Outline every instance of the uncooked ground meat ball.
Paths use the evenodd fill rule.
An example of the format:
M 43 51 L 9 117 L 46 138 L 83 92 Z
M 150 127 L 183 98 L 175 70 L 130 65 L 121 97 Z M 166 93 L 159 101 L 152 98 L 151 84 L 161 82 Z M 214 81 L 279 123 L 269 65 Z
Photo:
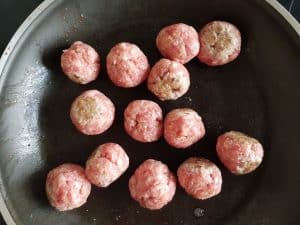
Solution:
M 138 141 L 143 142 L 151 142 L 156 141 L 162 136 L 163 130 L 163 116 L 162 111 L 158 104 L 152 101 L 146 100 L 135 100 L 128 105 L 124 112 L 124 125 L 125 129 L 129 136 Z
M 191 109 L 187 108 L 178 108 L 180 109 L 175 109 L 171 111 L 166 115 L 164 123 L 164 137 L 167 142 L 172 146 L 176 148 L 186 148 L 190 146 L 200 140 L 205 134 L 205 128 L 201 118 L 198 113 Z
M 129 190 L 132 197 L 134 199 L 143 207 L 152 210 L 156 210 L 160 209 L 172 200 L 176 190 L 176 179 L 172 172 L 171 173 L 167 166 L 161 162 L 152 159 L 148 159 L 141 164 L 136 170 L 134 174 L 129 181 Z
M 240 132 L 235 131 L 231 131 L 219 136 L 217 141 L 216 148 L 220 161 L 224 164 L 227 169 L 234 174 L 239 175 L 246 174 L 251 172 L 255 170 L 261 163 L 264 155 L 264 151 L 262 146 L 259 141 Z
M 197 199 L 204 200 L 213 197 L 221 192 L 222 182 L 222 177 L 221 172 L 215 164 L 208 160 L 203 158 L 195 157 L 191 157 L 182 163 L 177 170 L 177 174 L 180 185 L 184 188 L 187 193 Z
M 62 164 L 49 172 L 47 176 L 46 183 L 46 191 L 48 199 L 51 205 L 60 211 L 64 211 L 69 210 L 80 207 L 86 202 L 91 190 L 91 185 L 85 175 L 83 168 L 78 165 L 72 164 Z
M 226 64 L 232 61 L 237 58 L 240 53 L 241 47 L 241 35 L 239 30 L 232 24 L 227 22 L 221 21 L 213 21 L 204 26 L 201 30 L 199 34 L 200 44 L 201 48 L 198 56 L 199 60 L 204 63 L 211 66 L 217 66 Z
M 146 79 L 148 75 L 150 70 L 150 66 L 147 58 L 144 54 L 139 48 L 139 47 L 134 44 L 123 42 L 116 45 L 112 48 L 107 56 L 106 60 L 107 72 L 111 80 L 115 85 L 120 87 L 127 88 L 134 87 L 140 84 Z
M 178 62 L 184 64 L 188 62 L 192 59 L 198 55 L 200 47 L 198 34 L 196 30 L 191 26 L 181 23 L 177 23 L 179 24 L 174 24 L 163 28 L 159 33 L 156 39 L 156 45 L 159 50 L 163 56 L 170 59 Z
M 175 100 L 184 95 L 188 91 L 190 84 L 190 76 L 188 70 L 181 64 L 177 62 L 166 59 L 160 59 L 153 67 L 149 75 L 147 85 L 148 83 L 148 89 L 154 94 L 162 101 L 167 100 Z
M 96 79 L 100 71 L 100 58 L 97 52 L 91 46 L 80 41 L 76 41 L 71 45 L 69 49 L 63 50 L 63 54 L 61 56 L 61 67 L 64 73 L 73 81 L 80 84 L 86 84 Z
M 85 170 L 87 177 L 90 181 L 92 183 L 99 187 L 106 187 L 118 179 L 127 169 L 129 165 L 129 159 L 126 153 L 121 146 L 115 143 L 105 143 L 107 144 L 100 145 L 92 154 L 89 158 L 86 163 L 86 170 Z
M 89 90 L 84 92 L 76 98 L 72 104 L 70 112 L 70 116 L 73 123 L 78 130 L 87 135 L 95 135 L 100 134 L 110 128 L 113 122 L 115 114 L 115 108 L 111 100 L 102 93 L 96 90 Z

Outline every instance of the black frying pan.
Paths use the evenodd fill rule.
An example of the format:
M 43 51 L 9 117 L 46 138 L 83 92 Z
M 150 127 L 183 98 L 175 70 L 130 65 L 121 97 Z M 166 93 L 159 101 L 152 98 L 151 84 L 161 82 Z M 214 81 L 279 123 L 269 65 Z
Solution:
M 47 0 L 36 10 L 15 35 L 0 62 L 0 168 L 1 210 L 8 224 L 27 225 L 83 225 L 87 224 L 156 225 L 300 225 L 299 129 L 300 125 L 300 50 L 299 25 L 275 1 L 249 0 L 212 0 L 208 1 L 190 0 L 181 1 L 165 0 L 124 0 L 120 1 L 102 0 L 56 0 Z M 129 41 L 138 44 L 149 58 L 152 65 L 161 57 L 155 47 L 155 37 L 162 26 L 182 21 L 199 29 L 206 23 L 215 19 L 225 20 L 235 24 L 242 31 L 243 45 L 240 57 L 232 63 L 218 68 L 211 68 L 194 60 L 187 65 L 191 75 L 192 84 L 188 94 L 176 101 L 162 103 L 147 91 L 145 85 L 125 90 L 112 85 L 105 71 L 105 56 L 113 45 L 121 41 Z M 222 193 L 216 197 L 206 201 L 197 201 L 188 196 L 179 187 L 173 201 L 161 210 L 152 212 L 141 208 L 130 198 L 127 186 L 128 179 L 139 164 L 147 158 L 163 160 L 174 172 L 183 160 L 194 155 L 207 157 L 221 167 L 224 183 Z M 59 213 L 49 206 L 44 189 L 45 176 L 50 169 L 64 162 L 71 162 L 83 165 L 87 157 L 98 145 L 108 141 L 118 142 L 126 149 L 131 161 L 129 170 L 116 182 L 107 189 L 94 188 L 87 204 L 80 208 L 69 212 Z M 151 144 L 138 143 L 127 136 L 122 125 L 122 113 L 127 104 L 134 99 L 152 99 L 160 104 L 165 113 L 176 107 L 192 107 L 203 117 L 207 130 L 206 138 L 185 151 L 173 149 L 162 140 Z M 265 147 L 265 158 L 261 167 L 253 173 L 245 176 L 235 176 L 228 173 L 216 157 L 215 144 L 217 135 L 232 129 L 242 131 L 259 139 Z M 111 98 L 117 107 L 117 116 L 113 127 L 102 135 L 90 137 L 81 134 L 75 130 L 69 119 L 69 110 L 72 100 L 84 90 L 98 88 Z M 86 86 L 79 86 L 70 81 L 63 75 L 59 65 L 59 58 L 62 50 L 76 40 L 82 40 L 92 45 L 99 51 L 102 58 L 102 71 L 98 80 Z M 281 14 L 272 7 L 280 10 Z

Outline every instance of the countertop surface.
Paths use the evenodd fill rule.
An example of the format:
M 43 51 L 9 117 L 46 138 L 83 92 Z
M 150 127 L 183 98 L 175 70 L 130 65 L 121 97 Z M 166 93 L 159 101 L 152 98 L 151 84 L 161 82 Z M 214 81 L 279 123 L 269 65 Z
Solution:
M 0 25 L 1 29 L 0 36 L 0 56 L 4 50 L 10 39 L 17 29 L 26 18 L 43 0 L 0 0 Z M 280 3 L 300 22 L 300 0 L 279 0 Z M 0 225 L 5 225 L 5 223 L 0 214 Z

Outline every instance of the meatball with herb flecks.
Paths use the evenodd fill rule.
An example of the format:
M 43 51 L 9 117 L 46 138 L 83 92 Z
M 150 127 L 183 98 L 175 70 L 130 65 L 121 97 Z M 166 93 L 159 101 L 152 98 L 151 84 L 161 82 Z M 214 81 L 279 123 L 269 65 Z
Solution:
M 119 145 L 115 143 L 106 143 L 99 146 L 92 154 L 88 159 L 86 163 L 86 168 L 85 170 L 87 177 L 90 181 L 90 182 L 99 187 L 106 187 L 118 179 L 127 169 L 129 165 L 129 159 L 126 153 L 123 148 Z
M 84 170 L 81 166 L 74 164 L 67 163 L 59 166 L 53 169 L 48 173 L 46 181 L 46 191 L 48 199 L 51 205 L 55 208 L 60 211 L 64 211 L 71 210 L 77 208 L 81 206 L 86 202 L 91 190 L 91 185 L 86 176 Z
M 150 66 L 147 58 L 140 48 L 134 44 L 126 42 L 123 42 L 116 45 L 112 48 L 107 56 L 106 61 L 107 72 L 112 82 L 117 86 L 125 88 L 129 88 L 137 86 L 142 83 L 146 79 L 148 75 L 150 70 Z
M 80 41 L 76 41 L 67 49 L 63 50 L 63 54 L 61 56 L 61 67 L 66 76 L 71 80 L 76 83 L 82 84 L 86 84 L 92 82 L 97 78 L 100 71 L 100 57 L 94 48 L 89 45 L 84 43 Z
M 176 179 L 172 172 L 168 169 L 167 165 L 166 165 L 159 161 L 151 159 L 148 159 L 141 164 L 136 170 L 132 176 L 129 181 L 129 190 L 132 197 L 134 199 L 143 207 L 152 210 L 156 210 L 160 209 L 170 202 L 173 198 L 176 190 Z
M 100 134 L 104 132 L 111 127 L 114 119 L 115 113 L 115 109 L 114 105 L 111 100 L 102 93 L 96 90 L 89 90 L 84 92 L 74 100 L 71 107 L 70 114 L 71 119 L 73 123 L 78 130 L 84 134 L 89 135 L 96 135 Z
M 173 147 L 183 149 L 188 147 L 199 141 L 205 134 L 205 128 L 202 119 L 197 112 L 191 109 L 187 108 L 179 108 L 171 111 L 166 115 L 164 122 L 164 137 L 167 143 Z
M 161 59 L 152 68 L 147 81 L 148 89 L 162 101 L 167 100 L 175 100 L 184 95 L 188 91 L 190 84 L 190 76 L 188 70 L 181 64 L 177 62 L 166 59 Z
M 249 173 L 255 170 L 262 162 L 264 154 L 263 146 L 261 144 L 258 140 L 247 135 L 243 133 L 235 131 L 231 131 L 223 134 L 218 137 L 216 147 L 217 153 L 220 160 L 230 172 L 237 175 L 241 175 Z
M 197 199 L 204 200 L 215 196 L 221 192 L 222 184 L 222 177 L 220 169 L 216 165 L 210 161 L 204 158 L 196 157 L 191 157 L 182 163 L 179 167 L 177 171 L 178 180 L 180 185 L 184 188 L 187 193 Z
M 198 55 L 198 59 L 202 62 L 210 66 L 218 66 L 226 64 L 236 59 L 240 53 L 241 49 L 241 36 L 240 32 L 237 27 L 232 24 L 228 22 L 222 21 L 214 21 L 209 23 L 202 28 L 199 33 L 200 46 L 200 51 Z
M 136 100 L 129 103 L 124 112 L 124 126 L 127 133 L 130 136 L 134 139 L 141 142 L 153 142 L 158 140 L 162 136 L 163 130 L 163 114 L 161 109 L 159 105 L 153 101 L 147 100 Z

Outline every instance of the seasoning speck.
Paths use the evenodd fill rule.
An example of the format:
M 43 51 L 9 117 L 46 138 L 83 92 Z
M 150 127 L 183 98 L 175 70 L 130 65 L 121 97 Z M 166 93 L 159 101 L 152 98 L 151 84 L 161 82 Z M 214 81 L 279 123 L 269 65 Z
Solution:
M 201 208 L 196 208 L 194 211 L 194 216 L 196 217 L 200 217 L 204 216 L 205 210 Z
M 115 217 L 115 220 L 118 221 L 121 219 L 121 216 L 119 215 Z

